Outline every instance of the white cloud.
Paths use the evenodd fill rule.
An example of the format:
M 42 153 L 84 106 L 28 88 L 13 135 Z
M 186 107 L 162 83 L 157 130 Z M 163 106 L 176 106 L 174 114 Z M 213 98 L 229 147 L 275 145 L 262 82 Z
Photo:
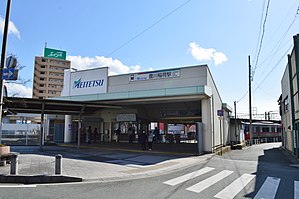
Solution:
M 5 86 L 6 84 L 8 95 L 9 97 L 13 96 L 17 97 L 21 97 L 30 98 L 32 97 L 32 88 L 24 86 L 25 85 L 20 84 L 6 83 Z
M 20 38 L 20 33 L 18 29 L 16 27 L 12 21 L 9 21 L 9 26 L 8 33 L 10 34 L 14 34 L 19 40 Z M 3 35 L 4 29 L 4 21 L 5 21 L 0 15 L 0 27 L 1 27 L 0 31 Z
M 221 52 L 217 52 L 215 49 L 211 48 L 207 48 L 207 49 L 200 47 L 197 43 L 193 42 L 192 42 L 190 43 L 189 44 L 189 51 L 193 57 L 195 59 L 199 61 L 214 61 L 215 65 L 219 65 L 228 60 L 228 59 L 225 54 Z
M 67 56 L 67 60 L 71 61 L 71 67 L 80 70 L 95 68 L 102 67 L 109 67 L 109 75 L 114 75 L 127 73 L 131 73 L 138 72 L 141 70 L 141 66 L 137 65 L 131 66 L 127 66 L 117 59 L 108 58 L 103 56 L 88 57 L 74 56 Z

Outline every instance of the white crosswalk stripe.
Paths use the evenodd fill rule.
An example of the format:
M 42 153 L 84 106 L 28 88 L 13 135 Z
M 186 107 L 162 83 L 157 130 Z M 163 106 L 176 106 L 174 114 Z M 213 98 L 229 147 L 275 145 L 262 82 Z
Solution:
M 199 176 L 209 172 L 215 169 L 210 167 L 206 167 L 204 168 L 199 170 L 191 173 L 189 173 L 185 175 L 175 178 L 171 180 L 165 181 L 164 183 L 169 185 L 174 186 L 178 184 L 182 183 Z
M 263 198 L 270 199 L 274 199 L 280 182 L 280 178 L 271 177 L 267 177 L 267 178 L 260 189 L 259 190 L 257 194 L 254 198 L 255 199 L 265 199 Z
M 187 190 L 198 193 L 202 192 L 202 191 L 216 183 L 233 173 L 233 171 L 225 170 L 218 173 L 200 182 L 186 189 Z
M 222 199 L 233 199 L 248 183 L 256 176 L 254 175 L 248 174 L 244 174 L 241 176 L 236 180 L 224 189 L 214 196 L 214 197 Z
M 236 197 L 242 190 L 246 190 L 245 188 L 257 175 L 247 174 L 245 173 L 221 190 L 214 196 L 214 198 L 223 199 L 232 199 Z M 276 177 L 267 177 L 263 184 L 253 199 L 274 199 L 278 190 L 280 183 L 281 179 Z M 227 170 L 223 170 L 218 173 L 199 182 L 185 189 L 188 191 L 191 191 L 196 193 L 200 193 L 205 190 L 222 180 L 233 173 L 234 171 Z M 208 173 L 216 169 L 215 168 L 209 167 L 205 167 L 201 169 L 178 177 L 164 182 L 163 183 L 171 186 L 175 186 L 200 176 Z M 299 181 L 294 181 L 294 199 L 299 199 Z
M 294 181 L 294 199 L 299 199 L 299 181 Z

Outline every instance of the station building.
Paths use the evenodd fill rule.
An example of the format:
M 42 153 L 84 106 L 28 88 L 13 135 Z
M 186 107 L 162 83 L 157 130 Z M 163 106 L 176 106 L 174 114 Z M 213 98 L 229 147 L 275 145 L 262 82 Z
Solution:
M 199 150 L 203 152 L 212 152 L 214 148 L 221 145 L 225 145 L 230 143 L 229 127 L 229 120 L 231 109 L 227 104 L 223 103 L 209 69 L 207 65 L 198 65 L 194 66 L 182 67 L 162 70 L 108 76 L 108 67 L 79 71 L 65 70 L 64 79 L 64 87 L 61 96 L 57 100 L 66 100 L 84 102 L 88 102 L 119 106 L 119 108 L 107 109 L 100 109 L 91 115 L 66 115 L 65 118 L 63 137 L 63 142 L 67 143 L 77 141 L 79 136 L 81 137 L 81 142 L 85 142 L 85 133 L 90 126 L 93 131 L 96 127 L 99 133 L 98 140 L 104 142 L 112 142 L 116 141 L 123 142 L 138 142 L 138 136 L 142 130 L 148 131 L 157 128 L 159 132 L 158 142 L 165 143 L 198 143 Z M 133 137 L 129 138 L 130 128 L 134 129 Z M 116 129 L 120 129 L 120 133 L 116 133 Z M 76 133 L 80 131 L 81 134 Z

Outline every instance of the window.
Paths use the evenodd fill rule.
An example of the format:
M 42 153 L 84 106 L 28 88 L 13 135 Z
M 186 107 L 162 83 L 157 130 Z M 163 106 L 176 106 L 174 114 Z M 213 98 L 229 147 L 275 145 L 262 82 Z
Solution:
M 46 62 L 46 58 L 45 60 L 43 57 L 42 62 Z
M 269 127 L 263 127 L 262 130 L 262 132 L 269 132 L 270 128 L 269 130 Z
M 39 93 L 44 93 L 44 91 L 39 91 Z
M 44 74 L 46 73 L 42 71 L 41 73 L 40 71 L 40 74 Z
M 260 132 L 260 127 L 258 126 L 256 127 L 255 128 L 254 132 Z
M 38 86 L 43 87 L 44 87 L 44 84 L 41 84 Z
M 289 108 L 289 101 L 287 96 L 284 100 L 284 113 L 288 112 Z
M 44 81 L 44 78 L 40 78 L 41 81 Z
M 45 68 L 45 66 L 43 65 L 41 65 L 41 68 Z

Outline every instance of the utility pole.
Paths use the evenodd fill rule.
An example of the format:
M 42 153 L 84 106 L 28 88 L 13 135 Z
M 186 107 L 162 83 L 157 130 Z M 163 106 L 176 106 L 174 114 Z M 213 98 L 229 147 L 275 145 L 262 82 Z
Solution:
M 5 20 L 4 27 L 3 38 L 1 56 L 0 74 L 0 143 L 1 145 L 2 137 L 2 117 L 3 99 L 3 78 L 2 80 L 4 65 L 5 65 L 6 55 L 6 51 L 7 41 L 9 22 L 10 10 L 11 0 L 7 0 L 7 4 Z
M 236 103 L 238 102 L 234 101 L 234 105 L 235 119 L 235 136 L 238 137 L 237 130 L 237 121 L 236 108 Z
M 249 118 L 250 116 L 249 121 L 249 128 L 250 140 L 250 144 L 251 146 L 253 142 L 252 135 L 252 113 L 251 109 L 252 111 L 251 96 L 251 89 L 252 75 L 251 68 L 250 59 L 250 55 L 248 56 L 249 76 Z

